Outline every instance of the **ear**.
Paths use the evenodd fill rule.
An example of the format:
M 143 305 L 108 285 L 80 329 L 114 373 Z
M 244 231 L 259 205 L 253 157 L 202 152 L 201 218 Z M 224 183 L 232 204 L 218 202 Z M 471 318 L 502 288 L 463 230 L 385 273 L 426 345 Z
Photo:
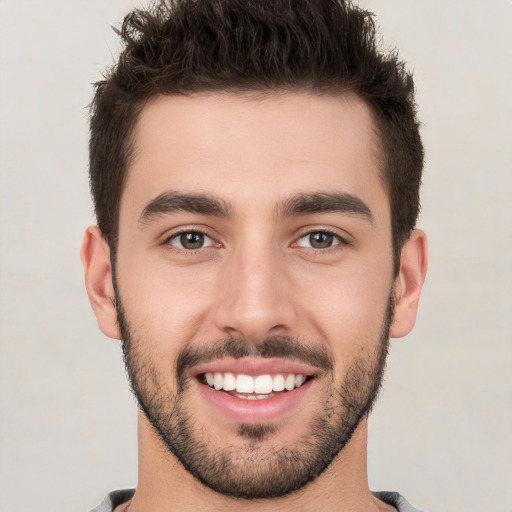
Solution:
M 395 305 L 394 314 L 390 329 L 390 337 L 397 338 L 407 335 L 412 329 L 415 323 L 419 300 L 427 269 L 428 257 L 426 234 L 420 230 L 413 230 L 409 238 L 402 248 L 401 253 L 400 269 L 394 284 L 394 295 Z
M 117 322 L 117 315 L 113 300 L 115 296 L 112 278 L 112 269 L 110 259 L 110 249 L 100 230 L 97 226 L 91 226 L 86 230 L 81 249 L 81 259 L 83 264 L 85 277 L 85 283 L 89 299 L 97 320 L 100 330 L 106 335 L 111 338 L 120 339 L 120 334 Z

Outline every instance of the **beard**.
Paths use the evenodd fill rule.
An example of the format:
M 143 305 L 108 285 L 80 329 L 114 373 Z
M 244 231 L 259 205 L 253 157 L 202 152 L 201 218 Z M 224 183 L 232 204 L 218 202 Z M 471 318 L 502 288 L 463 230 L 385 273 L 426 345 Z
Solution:
M 347 444 L 363 418 L 369 414 L 380 390 L 389 346 L 389 329 L 393 313 L 393 301 L 390 295 L 377 344 L 374 350 L 361 352 L 347 369 L 341 382 L 335 383 L 334 358 L 324 347 L 306 344 L 295 338 L 284 336 L 270 337 L 255 345 L 236 338 L 227 338 L 198 348 L 187 347 L 181 351 L 175 363 L 175 383 L 171 372 L 160 372 L 157 360 L 145 340 L 131 329 L 118 295 L 116 302 L 124 359 L 133 394 L 150 424 L 169 452 L 175 456 L 186 470 L 207 487 L 223 495 L 246 499 L 263 499 L 283 496 L 302 488 L 323 473 Z M 187 374 L 197 364 L 223 358 L 257 357 L 291 359 L 318 367 L 325 376 L 324 397 L 319 401 L 316 414 L 303 418 L 308 424 L 307 433 L 289 446 L 275 446 L 264 442 L 279 430 L 279 426 L 272 424 L 240 424 L 237 428 L 237 444 L 214 446 L 208 440 L 208 425 L 198 427 L 192 416 L 187 398 L 190 384 Z

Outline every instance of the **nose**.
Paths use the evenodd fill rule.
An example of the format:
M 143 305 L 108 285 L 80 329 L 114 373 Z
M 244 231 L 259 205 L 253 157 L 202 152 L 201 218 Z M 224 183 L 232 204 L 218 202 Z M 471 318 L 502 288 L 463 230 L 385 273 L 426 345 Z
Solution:
M 294 326 L 297 318 L 295 305 L 292 300 L 292 290 L 290 277 L 282 257 L 269 251 L 246 252 L 235 254 L 226 262 L 219 289 L 215 320 L 218 328 L 228 335 L 256 343 L 260 342 L 270 335 L 285 335 L 290 333 Z

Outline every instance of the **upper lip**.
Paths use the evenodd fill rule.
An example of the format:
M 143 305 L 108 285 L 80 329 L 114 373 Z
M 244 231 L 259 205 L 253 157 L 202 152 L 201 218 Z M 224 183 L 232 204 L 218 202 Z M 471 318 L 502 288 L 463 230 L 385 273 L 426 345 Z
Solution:
M 193 369 L 192 376 L 196 377 L 202 374 L 209 373 L 224 373 L 229 372 L 235 374 L 243 374 L 253 376 L 268 374 L 300 374 L 306 376 L 312 376 L 318 373 L 318 369 L 309 365 L 289 360 L 280 359 L 252 358 L 247 357 L 238 359 L 228 358 L 214 361 L 199 365 Z

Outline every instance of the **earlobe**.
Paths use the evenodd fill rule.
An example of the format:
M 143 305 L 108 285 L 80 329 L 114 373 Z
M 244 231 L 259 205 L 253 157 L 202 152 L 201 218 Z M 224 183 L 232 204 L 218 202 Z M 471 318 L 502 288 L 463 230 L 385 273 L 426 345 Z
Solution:
M 394 314 L 390 329 L 390 336 L 394 338 L 402 337 L 408 334 L 412 329 L 415 323 L 419 300 L 427 269 L 428 260 L 427 241 L 424 231 L 414 229 L 409 238 L 402 248 L 401 255 L 400 269 L 394 284 Z
M 112 269 L 110 259 L 110 249 L 100 230 L 97 226 L 90 226 L 86 231 L 84 237 L 81 250 L 81 257 L 84 269 L 86 287 L 90 302 L 96 317 L 99 327 L 104 334 L 115 339 L 120 339 L 120 335 L 117 320 L 117 315 L 113 299 L 115 295 L 112 277 Z

